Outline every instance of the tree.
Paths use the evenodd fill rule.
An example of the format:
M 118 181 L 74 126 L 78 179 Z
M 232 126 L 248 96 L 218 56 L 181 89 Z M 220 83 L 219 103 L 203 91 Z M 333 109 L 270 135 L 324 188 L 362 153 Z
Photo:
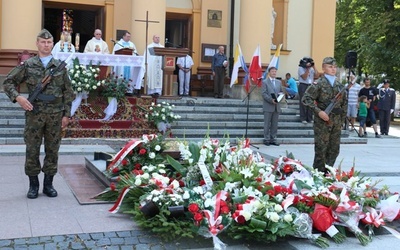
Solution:
M 400 34 L 400 0 L 337 0 L 336 28 L 335 47 L 335 57 L 339 58 L 343 58 L 343 64 L 348 50 L 353 50 L 357 52 L 358 58 L 357 72 L 361 75 L 362 73 L 375 76 L 379 81 L 383 78 L 388 78 L 393 83 L 391 86 L 396 89 L 400 89 L 400 83 L 396 83 L 400 78 L 400 67 L 398 61 L 400 57 L 400 51 L 397 34 Z

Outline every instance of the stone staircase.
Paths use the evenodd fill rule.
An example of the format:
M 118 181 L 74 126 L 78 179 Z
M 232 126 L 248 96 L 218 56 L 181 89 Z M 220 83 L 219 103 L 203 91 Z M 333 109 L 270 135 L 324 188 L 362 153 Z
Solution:
M 177 138 L 196 141 L 204 138 L 207 134 L 213 138 L 219 138 L 229 137 L 233 143 L 238 138 L 246 137 L 250 139 L 252 143 L 262 143 L 263 139 L 263 121 L 262 102 L 258 100 L 250 100 L 247 114 L 247 103 L 239 99 L 190 98 L 192 97 L 176 98 L 168 98 L 164 97 L 157 100 L 160 102 L 164 101 L 175 105 L 174 113 L 181 115 L 181 119 L 176 122 L 172 125 L 172 138 Z M 308 144 L 313 143 L 313 133 L 312 124 L 302 124 L 299 119 L 298 100 L 288 100 L 287 104 L 279 118 L 278 138 L 278 142 L 284 144 Z M 9 144 L 24 144 L 23 138 L 24 122 L 24 111 L 16 104 L 11 103 L 5 93 L 0 91 L 0 144 L 4 145 Z M 94 144 L 123 145 L 128 138 L 118 139 L 86 138 L 64 138 L 62 144 Z M 350 137 L 348 131 L 342 131 L 342 143 L 367 143 L 366 138 Z

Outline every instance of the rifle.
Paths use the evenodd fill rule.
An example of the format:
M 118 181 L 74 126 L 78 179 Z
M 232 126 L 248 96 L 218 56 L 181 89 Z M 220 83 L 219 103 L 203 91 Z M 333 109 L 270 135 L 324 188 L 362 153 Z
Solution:
M 336 95 L 331 101 L 330 103 L 324 111 L 328 116 L 337 104 L 338 103 L 340 98 L 345 91 L 350 89 L 355 83 L 357 79 L 356 77 L 352 82 L 350 82 L 346 88 L 344 88 L 339 92 Z
M 33 92 L 29 95 L 28 100 L 31 104 L 40 95 L 40 99 L 46 101 L 52 101 L 56 98 L 55 97 L 51 95 L 47 95 L 41 94 L 41 93 L 50 82 L 55 73 L 59 72 L 65 68 L 65 67 L 73 57 L 74 53 L 71 53 L 71 54 L 68 58 L 63 61 L 55 68 L 50 70 L 50 73 L 45 76 L 36 86 Z

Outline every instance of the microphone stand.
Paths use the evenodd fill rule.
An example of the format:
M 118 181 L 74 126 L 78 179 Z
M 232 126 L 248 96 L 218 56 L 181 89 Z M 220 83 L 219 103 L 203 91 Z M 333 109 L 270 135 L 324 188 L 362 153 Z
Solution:
M 246 117 L 245 134 L 245 139 L 247 139 L 248 135 L 248 128 L 249 112 L 249 105 L 250 95 L 254 90 L 257 86 L 255 85 L 253 85 L 250 90 L 246 96 L 242 101 L 243 102 L 247 100 L 247 106 Z M 259 147 L 255 146 L 252 143 L 248 144 L 254 147 L 254 148 L 259 149 Z M 250 83 L 252 82 L 250 78 L 249 79 Z

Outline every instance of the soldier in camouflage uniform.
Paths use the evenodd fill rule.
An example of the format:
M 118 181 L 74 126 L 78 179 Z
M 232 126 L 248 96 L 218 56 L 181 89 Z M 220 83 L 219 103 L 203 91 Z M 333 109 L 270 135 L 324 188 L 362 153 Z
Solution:
M 331 57 L 324 58 L 322 68 L 325 75 L 321 77 L 308 88 L 307 89 L 301 101 L 306 106 L 314 111 L 314 132 L 315 154 L 313 166 L 314 168 L 326 173 L 327 172 L 325 165 L 333 166 L 339 153 L 340 145 L 341 129 L 346 117 L 347 109 L 347 99 L 346 92 L 341 96 L 329 115 L 327 115 L 324 111 L 330 103 L 333 98 L 345 87 L 336 80 L 336 60 Z
M 25 174 L 29 177 L 30 183 L 27 197 L 33 199 L 38 197 L 39 185 L 38 175 L 42 170 L 45 174 L 43 188 L 43 193 L 50 197 L 57 197 L 57 192 L 53 186 L 53 177 L 57 173 L 58 155 L 61 139 L 61 131 L 68 126 L 71 109 L 71 105 L 74 95 L 69 77 L 65 67 L 62 71 L 55 73 L 51 80 L 45 88 L 32 103 L 17 91 L 19 85 L 25 81 L 29 92 L 31 95 L 36 86 L 50 71 L 58 66 L 61 62 L 53 58 L 51 54 L 53 46 L 53 36 L 45 29 L 38 34 L 36 44 L 38 51 L 38 55 L 29 59 L 22 64 L 11 70 L 4 83 L 4 91 L 12 102 L 18 102 L 21 107 L 26 111 L 25 115 L 26 119 L 25 123 L 24 138 L 26 146 Z M 42 168 L 39 160 L 40 152 L 40 147 L 44 138 L 45 156 Z

